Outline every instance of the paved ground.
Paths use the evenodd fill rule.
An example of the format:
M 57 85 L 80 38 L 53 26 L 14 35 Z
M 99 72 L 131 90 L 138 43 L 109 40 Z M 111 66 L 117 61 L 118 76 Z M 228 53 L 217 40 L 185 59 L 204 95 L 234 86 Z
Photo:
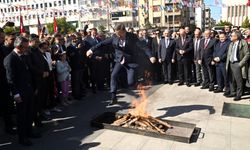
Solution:
M 3 145 L 0 144 L 0 150 L 20 150 L 24 149 L 41 150 L 53 150 L 57 149 L 62 150 L 144 150 L 150 150 L 154 149 L 161 150 L 250 150 L 250 119 L 237 118 L 231 117 L 221 116 L 223 104 L 225 102 L 233 102 L 232 99 L 225 98 L 220 94 L 211 93 L 206 90 L 201 90 L 197 87 L 188 88 L 185 86 L 179 87 L 175 84 L 173 85 L 159 85 L 155 86 L 149 90 L 149 99 L 148 110 L 152 116 L 159 118 L 198 124 L 196 125 L 201 128 L 201 134 L 196 142 L 188 144 L 155 138 L 103 129 L 101 130 L 90 127 L 90 120 L 96 115 L 108 111 L 112 111 L 125 113 L 129 107 L 132 98 L 134 94 L 130 92 L 124 91 L 119 94 L 120 100 L 120 104 L 113 107 L 106 107 L 108 98 L 107 92 L 100 92 L 96 95 L 91 95 L 87 97 L 83 101 L 79 101 L 64 109 L 64 113 L 53 114 L 54 122 L 48 123 L 41 129 L 44 133 L 42 138 L 37 140 L 33 140 L 34 146 L 30 148 L 26 148 L 20 147 L 17 143 L 17 137 L 12 137 L 7 135 L 0 131 L 0 141 Z M 245 99 L 237 103 L 249 104 L 249 97 L 245 97 Z

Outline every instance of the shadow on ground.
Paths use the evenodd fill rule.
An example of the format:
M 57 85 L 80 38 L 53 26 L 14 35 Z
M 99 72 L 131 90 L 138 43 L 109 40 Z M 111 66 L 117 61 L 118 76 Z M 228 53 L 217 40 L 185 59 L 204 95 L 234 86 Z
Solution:
M 98 136 L 103 133 L 104 130 L 97 129 L 90 126 L 91 120 L 96 116 L 105 112 L 117 112 L 126 111 L 130 106 L 130 98 L 127 98 L 127 95 L 134 95 L 130 93 L 127 93 L 126 96 L 120 96 L 121 99 L 118 104 L 111 107 L 107 107 L 109 100 L 110 96 L 108 92 L 97 92 L 99 93 L 87 96 L 84 100 L 78 101 L 63 109 L 63 112 L 59 113 L 52 113 L 52 121 L 45 122 L 43 127 L 37 129 L 35 130 L 42 133 L 42 138 L 31 140 L 34 144 L 31 148 L 23 147 L 18 144 L 18 140 L 17 136 L 12 136 L 5 134 L 2 130 L 2 119 L 0 122 L 0 149 L 3 150 L 66 150 L 88 150 L 89 148 L 96 147 L 102 143 L 92 143 L 92 141 Z M 154 87 L 147 92 L 149 96 L 162 86 L 160 85 Z M 124 91 L 127 92 L 127 90 Z
M 205 105 L 184 105 L 186 106 L 181 106 L 165 107 L 166 108 L 156 109 L 162 111 L 166 111 L 166 113 L 160 116 L 158 116 L 159 118 L 172 117 L 178 116 L 182 114 L 187 113 L 194 111 L 201 110 L 208 110 L 210 115 L 215 113 L 215 110 L 213 106 Z

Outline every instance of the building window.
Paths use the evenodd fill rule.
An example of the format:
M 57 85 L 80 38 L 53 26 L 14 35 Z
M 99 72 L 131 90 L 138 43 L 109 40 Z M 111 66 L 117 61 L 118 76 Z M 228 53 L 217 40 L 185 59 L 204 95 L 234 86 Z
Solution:
M 241 12 L 242 8 L 241 10 L 242 6 L 239 6 L 239 16 L 241 16 Z
M 36 9 L 38 9 L 39 5 L 37 3 L 36 5 Z
M 58 6 L 61 6 L 61 1 L 58 1 Z
M 243 11 L 243 14 L 241 15 L 245 16 L 245 7 L 247 7 L 243 5 L 243 9 L 242 7 Z
M 230 9 L 231 7 L 229 5 L 228 10 L 228 17 L 232 16 L 230 14 Z
M 63 0 L 63 4 L 66 5 L 66 0 Z
M 41 2 L 40 7 L 41 8 L 43 8 L 43 4 Z
M 161 17 L 154 17 L 153 20 L 153 24 L 161 23 Z
M 159 12 L 160 10 L 160 6 L 158 5 L 154 6 L 153 7 L 153 12 Z
M 54 7 L 58 6 L 57 5 L 56 0 L 54 3 Z
M 49 7 L 52 7 L 52 3 L 49 3 Z
M 238 6 L 235 6 L 235 16 L 238 16 Z
M 44 3 L 44 7 L 47 8 L 48 6 L 48 4 L 46 3 Z
M 76 0 L 73 0 L 73 4 L 76 4 Z
M 232 8 L 231 13 L 231 17 L 235 16 L 234 15 L 234 6 L 232 6 L 231 10 Z
M 68 0 L 68 4 L 71 4 L 71 0 Z

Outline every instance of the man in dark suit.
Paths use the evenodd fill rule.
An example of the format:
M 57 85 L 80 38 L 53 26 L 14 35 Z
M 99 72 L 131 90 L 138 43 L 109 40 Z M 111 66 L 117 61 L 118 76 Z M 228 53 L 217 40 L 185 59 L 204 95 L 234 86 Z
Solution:
M 158 61 L 158 51 L 160 43 L 161 38 L 160 31 L 161 30 L 156 30 L 154 33 L 155 36 L 152 41 L 152 51 L 154 58 L 155 56 Z M 153 78 L 155 82 L 156 80 L 158 83 L 161 79 L 161 65 L 157 60 L 157 62 L 153 64 Z
M 19 143 L 25 146 L 32 146 L 32 142 L 27 138 L 33 138 L 37 137 L 32 132 L 32 127 L 33 109 L 32 111 L 33 105 L 33 94 L 32 79 L 30 69 L 27 64 L 27 56 L 23 54 L 26 52 L 28 48 L 28 44 L 29 44 L 27 39 L 23 37 L 17 37 L 14 44 L 15 48 L 4 60 L 4 64 L 6 71 L 7 80 L 11 90 L 11 92 L 13 96 L 16 103 L 17 111 L 17 122 L 19 139 Z
M 214 92 L 215 93 L 223 92 L 224 86 L 226 89 L 225 95 L 230 92 L 229 85 L 226 74 L 226 63 L 227 53 L 229 46 L 231 42 L 227 37 L 225 33 L 224 32 L 219 34 L 219 41 L 215 46 L 213 55 L 213 59 L 212 63 L 214 63 L 216 67 L 216 76 L 218 87 Z
M 211 38 L 211 29 L 210 31 L 209 29 L 204 32 L 204 38 L 201 42 L 201 52 L 199 58 L 198 63 L 202 65 L 203 75 L 204 73 L 204 79 L 203 84 L 201 88 L 201 89 L 205 89 L 209 88 L 209 91 L 214 91 L 215 77 L 215 68 L 214 64 L 212 64 L 213 57 L 214 47 L 217 42 L 215 38 Z
M 189 88 L 191 85 L 191 62 L 193 59 L 193 40 L 187 36 L 184 29 L 180 29 L 179 31 L 180 35 L 179 39 L 176 40 L 176 44 L 175 53 L 177 54 L 178 70 L 179 76 L 179 80 L 180 80 L 178 85 L 180 86 L 184 84 L 184 80 Z
M 202 82 L 203 78 L 202 73 L 202 69 L 200 64 L 198 63 L 199 57 L 201 50 L 201 39 L 202 41 L 201 36 L 201 31 L 200 29 L 196 29 L 194 33 L 194 40 L 193 38 L 194 46 L 194 61 L 195 69 L 196 81 L 195 86 L 200 86 Z
M 158 51 L 158 59 L 159 63 L 162 63 L 162 70 L 164 78 L 164 84 L 170 83 L 168 84 L 172 85 L 173 84 L 173 80 L 171 76 L 172 72 L 172 62 L 174 61 L 175 53 L 174 54 L 175 48 L 175 42 L 170 36 L 170 31 L 167 29 L 166 29 L 163 34 L 164 37 L 160 40 L 160 43 Z
M 45 110 L 47 101 L 48 99 L 48 82 L 49 72 L 50 72 L 48 64 L 45 58 L 44 57 L 44 52 L 38 47 L 39 43 L 39 40 L 37 35 L 33 34 L 31 34 L 29 39 L 30 51 L 27 53 L 29 60 L 28 64 L 32 74 L 33 82 L 34 80 L 35 96 L 35 114 L 34 119 L 36 127 L 37 126 L 41 126 L 41 120 L 46 116 L 44 115 L 43 114 L 43 110 Z
M 84 63 L 83 58 L 81 58 L 81 53 L 79 45 L 80 40 L 80 36 L 76 33 L 72 35 L 71 36 L 71 40 L 72 40 L 70 44 L 67 48 L 67 55 L 69 62 L 69 64 L 72 70 L 71 73 L 71 80 L 72 92 L 72 96 L 75 98 L 73 99 L 81 100 L 81 99 L 83 95 L 84 87 L 83 83 L 83 79 Z
M 6 70 L 5 70 L 3 62 L 5 57 L 10 53 L 11 53 L 14 48 L 14 44 L 15 36 L 13 35 L 5 35 L 5 38 L 4 36 L 4 32 L 2 31 L 0 31 L 0 86 L 0 110 L 2 113 L 5 125 L 5 131 L 10 134 L 15 134 L 16 132 L 13 128 L 14 126 L 12 118 L 12 115 L 14 111 L 14 104 L 12 96 L 10 94 L 10 88 L 9 88 L 6 76 Z M 5 42 L 5 43 L 2 42 L 6 41 Z
M 118 24 L 120 25 L 117 25 L 115 30 L 116 34 L 115 34 L 110 38 L 99 43 L 88 51 L 87 52 L 87 56 L 92 56 L 95 51 L 99 48 L 106 45 L 111 45 L 114 47 L 115 51 L 115 62 L 116 62 L 111 75 L 111 94 L 112 92 L 111 98 L 112 102 L 110 103 L 111 105 L 117 103 L 116 90 L 117 92 L 117 82 L 116 80 L 118 76 L 119 71 L 123 68 L 125 68 L 127 73 L 127 76 L 128 84 L 131 85 L 134 83 L 134 76 L 135 68 L 139 65 L 135 63 L 136 61 L 136 56 L 138 49 L 139 49 L 143 50 L 150 59 L 150 60 L 153 64 L 155 62 L 155 58 L 153 57 L 151 52 L 149 48 L 145 45 L 141 43 L 137 37 L 133 34 L 126 32 L 126 27 L 122 24 Z

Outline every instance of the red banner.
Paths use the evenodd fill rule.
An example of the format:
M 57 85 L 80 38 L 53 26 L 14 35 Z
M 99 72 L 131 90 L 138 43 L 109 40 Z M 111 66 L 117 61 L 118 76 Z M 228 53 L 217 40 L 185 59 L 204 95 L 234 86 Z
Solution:
M 23 18 L 20 14 L 20 33 L 24 33 L 25 31 L 25 29 L 23 23 Z
M 55 16 L 54 18 L 54 22 L 53 26 L 54 28 L 54 32 L 57 33 L 58 31 L 58 27 L 57 22 Z

